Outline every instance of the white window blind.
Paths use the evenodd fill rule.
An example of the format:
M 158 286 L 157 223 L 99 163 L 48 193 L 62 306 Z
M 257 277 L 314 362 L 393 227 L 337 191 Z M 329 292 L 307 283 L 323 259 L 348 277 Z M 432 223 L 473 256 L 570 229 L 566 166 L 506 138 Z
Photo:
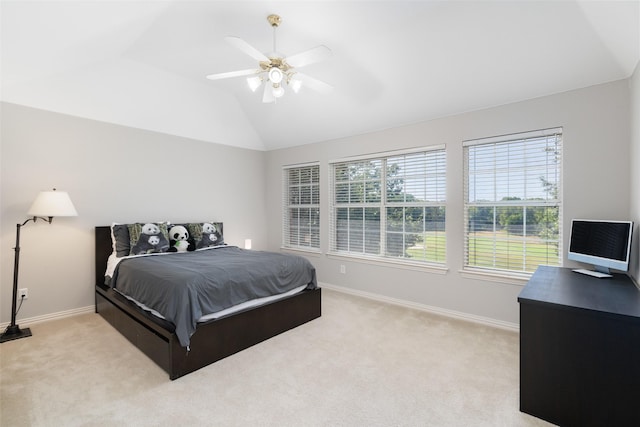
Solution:
M 446 250 L 445 227 L 446 193 L 446 155 L 443 145 L 434 148 L 405 152 L 380 154 L 367 158 L 363 156 L 356 159 L 334 161 L 330 165 L 330 191 L 331 195 L 330 220 L 330 253 L 415 262 L 444 264 Z
M 320 231 L 319 176 L 319 165 L 313 164 L 311 165 L 291 166 L 283 168 L 283 246 L 290 248 L 315 249 L 320 250 L 320 240 L 319 235 Z
M 532 273 L 540 264 L 561 265 L 562 171 L 562 130 L 558 128 L 487 139 L 464 142 L 464 209 L 465 235 L 464 250 L 465 268 L 498 270 L 519 273 Z

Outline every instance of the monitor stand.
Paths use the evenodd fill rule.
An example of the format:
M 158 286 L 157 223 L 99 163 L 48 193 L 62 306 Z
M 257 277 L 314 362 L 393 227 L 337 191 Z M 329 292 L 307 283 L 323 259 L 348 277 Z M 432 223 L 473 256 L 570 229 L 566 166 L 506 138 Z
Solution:
M 601 271 L 595 270 L 579 269 L 575 269 L 571 271 L 578 273 L 587 275 L 598 278 L 609 278 L 614 277 L 607 271 L 606 273 Z

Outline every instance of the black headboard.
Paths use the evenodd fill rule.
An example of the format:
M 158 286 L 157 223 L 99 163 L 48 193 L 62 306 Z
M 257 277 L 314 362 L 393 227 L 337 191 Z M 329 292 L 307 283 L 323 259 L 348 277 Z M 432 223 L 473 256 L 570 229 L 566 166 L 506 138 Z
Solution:
M 111 229 L 109 226 L 97 226 L 95 229 L 95 273 L 96 285 L 104 286 L 104 274 L 106 270 L 107 262 L 108 258 L 112 252 Z

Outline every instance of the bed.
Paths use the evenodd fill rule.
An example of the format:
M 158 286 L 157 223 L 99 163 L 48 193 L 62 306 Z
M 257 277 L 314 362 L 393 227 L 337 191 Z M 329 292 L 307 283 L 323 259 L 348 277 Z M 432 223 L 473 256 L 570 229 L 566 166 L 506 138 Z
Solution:
M 105 274 L 110 256 L 115 249 L 112 239 L 112 228 L 108 226 L 97 226 L 95 230 L 95 302 L 96 312 L 100 315 L 133 344 L 169 374 L 169 378 L 173 380 L 321 316 L 321 289 L 310 284 L 300 283 L 300 291 L 292 290 L 285 296 L 250 308 L 241 308 L 237 311 L 209 320 L 198 322 L 194 333 L 189 332 L 187 342 L 179 324 L 159 317 L 151 312 L 140 307 L 139 302 L 135 302 L 112 287 L 113 283 L 105 283 Z M 171 255 L 147 258 L 154 258 L 174 259 L 184 254 Z M 216 253 L 233 252 L 233 249 L 223 248 Z

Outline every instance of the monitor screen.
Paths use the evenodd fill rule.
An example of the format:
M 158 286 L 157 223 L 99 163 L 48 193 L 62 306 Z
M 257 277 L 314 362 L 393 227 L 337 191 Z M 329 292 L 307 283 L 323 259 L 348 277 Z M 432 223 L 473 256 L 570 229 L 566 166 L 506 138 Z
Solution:
M 631 239 L 633 231 L 633 221 L 584 220 L 574 219 L 572 222 L 570 244 L 568 255 L 568 259 L 591 264 L 599 271 L 608 272 L 608 268 L 624 271 L 628 271 L 628 266 L 631 247 Z

